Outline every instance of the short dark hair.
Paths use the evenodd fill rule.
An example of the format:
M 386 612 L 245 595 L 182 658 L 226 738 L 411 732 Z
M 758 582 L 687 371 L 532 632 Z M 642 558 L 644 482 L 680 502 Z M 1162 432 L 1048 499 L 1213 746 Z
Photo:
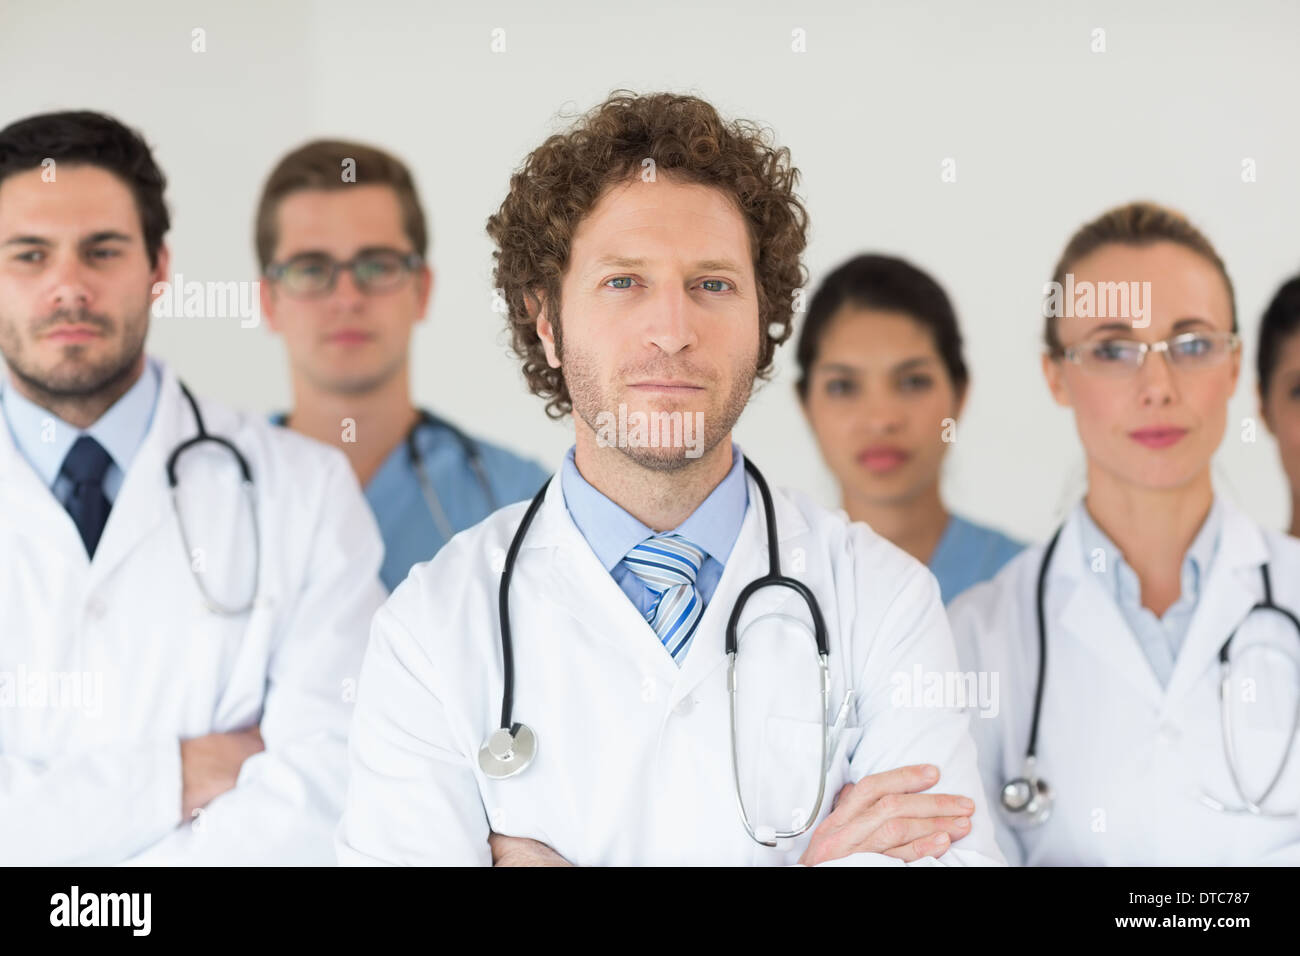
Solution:
M 876 254 L 861 254 L 843 263 L 826 276 L 812 296 L 795 351 L 800 373 L 795 386 L 801 398 L 806 400 L 810 374 L 831 319 L 846 304 L 863 308 L 904 313 L 928 330 L 955 389 L 960 395 L 968 384 L 969 374 L 963 353 L 963 343 L 955 311 L 945 291 L 929 274 L 901 258 Z
M 1263 314 L 1260 325 L 1257 359 L 1258 386 L 1261 397 L 1266 398 L 1280 357 L 1281 350 L 1286 340 L 1300 329 L 1300 274 L 1287 281 L 1278 289 Z
M 340 140 L 315 140 L 297 148 L 282 158 L 266 180 L 257 209 L 255 225 L 255 245 L 260 267 L 263 271 L 270 265 L 279 236 L 277 213 L 282 200 L 293 193 L 307 189 L 328 190 L 342 189 L 352 185 L 383 185 L 393 189 L 400 205 L 404 230 L 415 252 L 423 258 L 427 256 L 428 236 L 426 220 L 412 175 L 404 163 L 393 155 L 375 147 L 356 142 Z M 353 161 L 355 177 L 346 181 L 342 177 L 344 162 Z
M 151 266 L 156 266 L 163 239 L 171 224 L 164 198 L 166 179 L 141 135 L 110 116 L 93 111 L 65 111 L 36 115 L 16 121 L 0 131 L 0 182 L 11 175 L 40 167 L 47 158 L 70 165 L 92 165 L 111 172 L 131 190 L 140 218 L 144 242 Z

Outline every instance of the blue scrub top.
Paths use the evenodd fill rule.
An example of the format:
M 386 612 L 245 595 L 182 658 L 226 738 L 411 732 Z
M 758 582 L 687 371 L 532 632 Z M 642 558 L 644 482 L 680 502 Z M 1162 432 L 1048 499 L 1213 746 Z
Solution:
M 365 487 L 364 493 L 378 524 L 386 551 L 379 576 L 390 592 L 402 582 L 415 564 L 429 560 L 446 542 L 427 505 L 404 439 L 393 449 Z M 424 423 L 416 431 L 416 442 L 424 460 L 424 467 L 453 532 L 459 532 L 479 522 L 493 510 L 458 437 L 445 425 Z M 495 508 L 533 497 L 550 474 L 534 462 L 485 441 L 471 438 L 477 447 L 495 500 Z M 271 415 L 273 424 L 284 425 L 285 413 Z
M 940 584 L 942 601 L 946 605 L 965 590 L 975 584 L 993 577 L 1024 545 L 993 529 L 973 523 L 953 513 L 929 563 L 929 567 Z

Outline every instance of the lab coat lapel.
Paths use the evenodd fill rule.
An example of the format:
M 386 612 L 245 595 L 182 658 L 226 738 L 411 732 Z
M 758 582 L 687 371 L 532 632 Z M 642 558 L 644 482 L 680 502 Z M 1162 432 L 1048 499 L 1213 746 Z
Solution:
M 1177 701 L 1197 685 L 1206 668 L 1216 661 L 1219 650 L 1229 634 L 1244 621 L 1254 604 L 1263 599 L 1262 581 L 1259 568 L 1268 560 L 1267 544 L 1258 526 L 1226 499 L 1220 499 L 1224 508 L 1224 520 L 1217 552 L 1201 589 L 1192 619 L 1177 658 L 1168 689 L 1165 707 L 1174 707 Z
M 1045 609 L 1048 663 L 1045 694 L 1050 694 L 1052 680 L 1070 680 L 1069 672 L 1059 667 L 1060 657 L 1053 658 L 1053 629 L 1058 628 L 1063 635 L 1103 661 L 1106 665 L 1129 683 L 1135 691 L 1155 709 L 1159 706 L 1163 690 L 1138 642 L 1117 605 L 1114 596 L 1106 591 L 1083 553 L 1079 516 L 1077 508 L 1065 524 L 1052 559 L 1051 577 L 1069 591 L 1058 611 L 1054 613 L 1050 588 Z M 1032 626 L 1037 627 L 1036 616 L 1031 616 Z
M 758 486 L 748 476 L 749 500 L 742 526 L 715 591 L 700 621 L 684 662 L 679 670 L 649 625 L 598 560 L 567 511 L 559 478 L 553 478 L 533 527 L 526 538 L 517 563 L 541 558 L 539 554 L 529 558 L 525 552 L 548 549 L 552 551 L 551 592 L 555 604 L 579 627 L 591 633 L 637 663 L 644 673 L 654 673 L 672 683 L 670 702 L 672 706 L 712 674 L 725 659 L 725 625 L 741 588 L 767 571 L 768 559 Z M 782 552 L 789 552 L 784 542 L 807 531 L 803 517 L 779 493 L 773 494 Z M 749 601 L 747 615 L 771 613 L 795 598 L 789 589 L 762 589 Z
M 528 561 L 550 560 L 548 597 L 555 608 L 572 620 L 573 625 L 607 644 L 618 653 L 634 661 L 643 674 L 653 674 L 669 683 L 676 679 L 678 669 L 650 626 L 601 563 L 572 519 L 564 500 L 559 474 L 550 481 L 543 504 L 525 538 L 516 564 L 521 567 Z
M 162 374 L 156 408 L 148 431 L 127 471 L 114 503 L 90 568 L 92 587 L 105 580 L 128 556 L 145 537 L 153 532 L 169 510 L 165 465 L 167 456 L 182 439 L 195 433 L 192 416 L 180 391 L 176 375 L 169 366 L 161 363 Z M 175 560 L 187 560 L 179 547 Z M 187 418 L 190 422 L 188 432 L 184 431 Z
M 88 560 L 83 543 L 71 517 L 49 488 L 42 481 L 17 447 L 4 416 L 0 413 L 0 518 L 19 535 L 55 545 L 59 554 L 66 556 L 76 565 L 84 568 Z M 1 388 L 13 388 L 12 384 L 6 381 Z

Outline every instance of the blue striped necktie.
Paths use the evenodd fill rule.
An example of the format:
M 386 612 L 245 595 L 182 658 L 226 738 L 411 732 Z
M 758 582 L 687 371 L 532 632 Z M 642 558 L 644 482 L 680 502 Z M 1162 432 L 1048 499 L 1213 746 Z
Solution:
M 645 617 L 675 662 L 680 666 L 704 608 L 704 600 L 695 583 L 705 557 L 705 551 L 679 535 L 663 534 L 650 537 L 630 550 L 622 562 L 654 595 L 654 600 Z

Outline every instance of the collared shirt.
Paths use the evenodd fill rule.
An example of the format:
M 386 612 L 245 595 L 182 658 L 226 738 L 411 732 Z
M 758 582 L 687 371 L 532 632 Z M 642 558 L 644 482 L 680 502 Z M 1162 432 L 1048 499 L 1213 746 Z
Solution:
M 533 496 L 546 480 L 548 473 L 534 462 L 488 442 L 473 438 L 492 494 L 490 501 L 459 439 L 446 425 L 425 423 L 415 430 L 416 447 L 423 459 L 434 502 L 441 509 L 453 534 L 478 523 L 495 509 Z M 434 517 L 410 457 L 406 440 L 395 446 L 362 490 L 383 536 L 385 554 L 379 577 L 391 593 L 407 576 L 414 565 L 431 559 L 447 540 Z M 280 411 L 269 416 L 273 424 L 285 426 L 287 416 Z
M 109 502 L 113 503 L 132 461 L 151 425 L 160 389 L 161 371 L 154 359 L 147 358 L 145 368 L 134 384 L 88 428 L 80 429 L 23 396 L 9 380 L 0 391 L 0 406 L 18 450 L 60 502 L 66 504 L 72 489 L 72 481 L 60 473 L 65 458 L 79 436 L 88 435 L 96 440 L 110 456 L 111 461 L 104 478 L 103 489 Z
M 1078 505 L 1085 566 L 1095 573 L 1106 592 L 1115 602 L 1140 645 L 1161 685 L 1167 687 L 1199 599 L 1199 595 L 1217 551 L 1223 519 L 1221 506 L 1216 496 L 1210 511 L 1185 555 L 1181 567 L 1180 595 L 1161 617 L 1142 605 L 1140 583 L 1136 574 L 1112 541 L 1093 520 L 1083 502 Z
M 575 447 L 570 447 L 561 469 L 560 476 L 565 503 L 576 525 L 601 563 L 640 612 L 645 615 L 654 603 L 655 595 L 622 561 L 630 549 L 656 533 L 591 485 L 580 473 L 575 463 Z M 682 536 L 705 551 L 707 555 L 696 579 L 696 586 L 706 604 L 711 598 L 739 533 L 748 504 L 748 490 L 741 450 L 733 443 L 731 447 L 733 459 L 729 472 L 699 506 L 672 532 Z
M 942 602 L 946 605 L 970 586 L 993 577 L 1003 565 L 1023 549 L 1024 545 L 993 529 L 973 523 L 952 513 L 928 565 L 940 585 Z

